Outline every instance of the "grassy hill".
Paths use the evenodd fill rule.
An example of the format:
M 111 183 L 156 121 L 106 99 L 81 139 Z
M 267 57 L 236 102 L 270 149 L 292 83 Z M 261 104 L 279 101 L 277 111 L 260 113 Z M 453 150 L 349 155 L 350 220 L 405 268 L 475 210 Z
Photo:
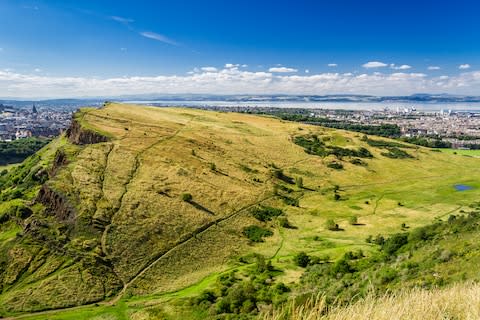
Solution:
M 48 312 L 31 317 L 69 319 L 98 317 L 115 318 L 149 318 L 145 308 L 161 305 L 161 317 L 179 317 L 181 298 L 194 297 L 222 283 L 226 295 L 230 291 L 225 284 L 234 278 L 256 278 L 252 270 L 264 260 L 270 263 L 268 278 L 261 280 L 271 286 L 282 283 L 291 290 L 305 271 L 295 263 L 294 257 L 303 252 L 315 260 L 327 262 L 339 260 L 346 252 L 362 250 L 366 257 L 377 253 L 380 245 L 364 240 L 370 236 L 393 234 L 467 212 L 480 194 L 478 159 L 433 151 L 429 149 L 356 133 L 289 122 L 267 117 L 176 108 L 158 108 L 116 104 L 109 104 L 101 109 L 84 109 L 78 113 L 67 135 L 53 141 L 18 167 L 12 168 L 1 177 L 0 233 L 0 316 L 12 316 L 54 309 L 84 306 L 58 312 Z M 202 318 L 213 311 L 200 308 L 192 308 L 180 317 Z M 263 302 L 280 303 L 282 299 L 267 297 Z M 458 185 L 468 188 L 457 192 Z M 259 304 L 247 310 L 259 309 Z

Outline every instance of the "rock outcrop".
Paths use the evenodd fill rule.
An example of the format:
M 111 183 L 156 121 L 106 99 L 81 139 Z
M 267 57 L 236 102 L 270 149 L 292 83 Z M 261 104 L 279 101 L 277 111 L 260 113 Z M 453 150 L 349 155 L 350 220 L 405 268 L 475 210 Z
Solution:
M 80 123 L 75 119 L 73 119 L 69 128 L 66 133 L 68 138 L 71 143 L 79 145 L 93 144 L 108 141 L 107 137 L 99 133 L 89 129 L 82 127 Z
M 68 224 L 74 224 L 76 216 L 76 211 L 71 205 L 68 200 L 66 196 L 63 195 L 51 188 L 48 184 L 44 184 L 37 195 L 36 202 L 41 203 L 47 208 L 47 212 L 55 216 L 58 220 Z

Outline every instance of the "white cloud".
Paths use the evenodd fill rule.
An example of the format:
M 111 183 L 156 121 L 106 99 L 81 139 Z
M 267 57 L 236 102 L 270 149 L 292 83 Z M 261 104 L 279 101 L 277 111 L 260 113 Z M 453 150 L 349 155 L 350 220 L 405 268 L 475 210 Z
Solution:
M 426 69 L 431 70 L 439 70 L 442 69 L 438 66 L 430 66 Z
M 305 72 L 307 74 L 311 73 L 310 72 L 310 70 L 309 69 L 305 69 L 304 73 Z
M 390 68 L 394 69 L 395 70 L 407 70 L 411 68 L 411 66 L 409 65 L 404 65 L 406 64 L 398 66 L 397 66 L 394 64 L 390 64 Z
M 227 63 L 226 65 L 225 63 L 225 68 L 237 68 L 241 65 L 239 64 L 237 64 Z
M 109 18 L 117 22 L 121 23 L 126 24 L 134 22 L 134 20 L 129 18 L 126 18 L 118 16 L 112 16 Z
M 326 66 L 331 67 L 336 67 L 339 65 L 335 63 L 330 63 Z
M 406 95 L 419 92 L 465 94 L 478 94 L 480 90 L 480 71 L 466 72 L 448 77 L 431 77 L 422 73 L 396 72 L 391 74 L 378 72 L 372 74 L 338 73 L 333 72 L 317 74 L 296 74 L 246 71 L 235 68 L 224 68 L 215 72 L 209 72 L 196 68 L 184 75 L 133 76 L 127 77 L 99 78 L 93 77 L 61 77 L 47 76 L 36 73 L 30 74 L 24 74 L 10 70 L 0 70 L 0 97 L 39 98 L 95 96 L 105 97 L 118 95 L 151 93 L 156 94 L 194 93 L 205 94 L 211 93 L 222 94 L 239 94 L 243 93 L 260 94 L 272 94 L 276 93 L 295 94 L 311 94 L 356 93 L 378 95 Z
M 285 67 L 271 67 L 269 70 L 269 72 L 276 73 L 293 73 L 298 71 L 297 69 Z
M 34 72 L 38 72 L 36 73 L 43 71 L 39 68 L 35 68 L 34 71 Z
M 469 69 L 472 67 L 468 64 L 462 64 L 457 68 L 462 69 L 466 70 L 464 69 Z
M 215 67 L 202 67 L 201 70 L 207 72 L 216 72 L 219 70 Z
M 179 44 L 173 40 L 163 35 L 153 32 L 141 32 L 140 35 L 144 37 L 162 42 L 168 44 L 176 46 L 180 45 Z
M 388 65 L 382 62 L 376 61 L 370 61 L 372 62 L 368 62 L 362 65 L 365 68 L 379 68 L 388 66 Z

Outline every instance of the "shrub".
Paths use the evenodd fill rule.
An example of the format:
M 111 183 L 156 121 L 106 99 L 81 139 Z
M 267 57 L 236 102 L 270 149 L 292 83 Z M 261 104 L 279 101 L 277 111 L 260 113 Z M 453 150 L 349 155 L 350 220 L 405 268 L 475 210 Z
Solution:
M 303 251 L 294 256 L 294 261 L 296 265 L 304 268 L 307 267 L 310 262 L 310 257 Z
M 398 251 L 402 246 L 408 243 L 408 235 L 404 233 L 400 234 L 396 234 L 392 236 L 386 240 L 382 247 L 382 251 L 386 253 L 388 255 L 392 255 Z
M 338 170 L 342 170 L 344 168 L 342 164 L 340 163 L 334 162 L 330 162 L 332 163 L 327 164 L 327 167 Z
M 267 229 L 266 229 L 253 225 L 246 227 L 243 229 L 243 233 L 250 241 L 255 242 L 264 242 L 263 238 L 265 237 L 272 236 L 273 232 Z
M 358 223 L 358 219 L 357 216 L 351 216 L 349 219 L 349 224 L 352 225 L 356 225 Z
M 215 171 L 216 171 L 217 168 L 216 167 L 215 163 L 211 163 L 209 164 L 210 170 Z
M 251 212 L 253 216 L 254 217 L 258 220 L 263 222 L 268 221 L 269 221 L 274 217 L 275 217 L 279 216 L 283 214 L 283 211 L 281 209 L 265 206 L 259 206 L 254 208 Z
M 286 228 L 290 228 L 294 229 L 295 227 L 290 224 L 290 223 L 286 217 L 281 217 L 279 218 L 278 219 L 278 220 L 280 227 Z
M 297 177 L 296 180 L 296 186 L 299 188 L 303 188 L 303 178 L 301 177 Z
M 332 219 L 330 219 L 326 221 L 325 225 L 326 229 L 330 230 L 331 231 L 335 231 L 339 230 L 339 225 Z
M 181 199 L 185 202 L 191 202 L 193 200 L 193 196 L 189 193 L 184 193 L 181 195 Z

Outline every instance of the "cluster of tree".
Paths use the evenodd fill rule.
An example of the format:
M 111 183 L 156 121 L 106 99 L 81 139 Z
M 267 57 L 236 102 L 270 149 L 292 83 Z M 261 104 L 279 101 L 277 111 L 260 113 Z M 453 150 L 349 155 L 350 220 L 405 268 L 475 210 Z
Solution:
M 477 234 L 480 229 L 480 214 L 476 211 L 460 216 L 450 216 L 447 221 L 438 221 L 432 224 L 388 237 L 380 235 L 367 237 L 367 242 L 375 245 L 379 248 L 378 252 L 372 252 L 366 258 L 361 252 L 348 252 L 340 259 L 334 262 L 324 261 L 320 263 L 314 263 L 304 255 L 299 255 L 295 263 L 308 266 L 301 279 L 301 290 L 311 290 L 324 293 L 328 301 L 351 301 L 363 296 L 373 289 L 377 292 L 382 292 L 393 289 L 402 288 L 409 284 L 414 285 L 419 284 L 425 287 L 443 286 L 455 281 L 464 274 L 464 270 L 476 264 L 476 260 L 472 261 L 468 258 L 472 250 L 478 250 L 478 243 L 466 245 L 466 240 Z M 433 276 L 443 263 L 443 268 L 447 268 L 452 272 L 444 271 L 441 275 Z M 452 243 L 452 248 L 445 248 L 445 241 Z
M 327 127 L 346 130 L 358 132 L 366 134 L 387 137 L 399 137 L 401 134 L 400 126 L 393 124 L 370 125 L 353 123 L 345 121 L 341 121 L 330 119 L 323 117 L 312 117 L 306 114 L 278 113 L 272 114 L 277 116 L 284 120 L 300 122 L 311 124 L 320 125 Z
M 452 143 L 438 139 L 429 138 L 423 137 L 402 137 L 401 140 L 405 142 L 421 146 L 432 148 L 450 148 L 452 147 Z
M 395 147 L 389 147 L 391 148 L 386 148 L 388 152 L 382 152 L 381 155 L 387 157 L 394 159 L 399 159 L 414 158 L 410 154 L 405 151 Z
M 278 305 L 286 301 L 287 295 L 290 290 L 284 283 L 275 281 L 275 276 L 280 272 L 273 268 L 270 261 L 266 261 L 263 256 L 258 255 L 253 258 L 257 261 L 252 267 L 248 267 L 244 272 L 234 271 L 228 274 L 220 276 L 214 288 L 204 291 L 199 295 L 190 299 L 190 306 L 194 309 L 198 309 L 202 310 L 210 315 L 220 319 L 249 319 L 260 312 L 260 305 Z
M 344 157 L 371 158 L 374 156 L 367 149 L 362 147 L 357 150 L 349 149 L 336 146 L 327 146 L 324 142 L 319 139 L 317 135 L 313 135 L 309 136 L 296 136 L 294 139 L 294 143 L 304 148 L 306 153 L 316 155 L 323 157 L 330 155 L 333 155 L 340 159 Z
M 0 141 L 0 165 L 4 165 L 9 164 L 22 162 L 24 160 L 29 156 L 33 154 L 47 144 L 50 140 L 48 139 L 32 137 L 33 138 L 28 138 L 16 140 L 10 142 L 4 141 Z

